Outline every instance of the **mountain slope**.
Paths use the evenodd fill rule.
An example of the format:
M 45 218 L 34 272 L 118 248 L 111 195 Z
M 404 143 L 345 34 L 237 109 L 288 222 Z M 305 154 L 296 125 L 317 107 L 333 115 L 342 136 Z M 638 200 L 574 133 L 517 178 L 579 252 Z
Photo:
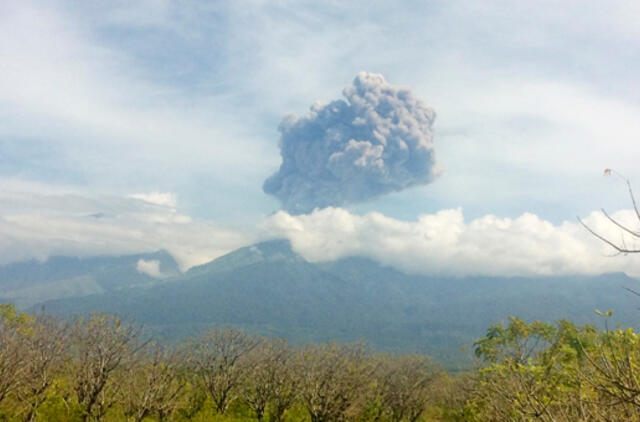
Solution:
M 11 301 L 22 309 L 51 299 L 69 297 L 78 297 L 130 288 L 136 286 L 150 286 L 156 284 L 162 280 L 139 271 L 137 266 L 140 261 L 152 262 L 157 261 L 159 270 L 165 279 L 179 275 L 178 265 L 172 257 L 164 251 L 154 253 L 122 256 L 118 257 L 96 257 L 86 258 L 64 257 L 52 257 L 45 261 L 30 261 L 0 266 L 0 301 Z
M 633 326 L 638 320 L 640 299 L 624 290 L 621 286 L 634 287 L 638 282 L 622 274 L 611 274 L 595 277 L 568 276 L 564 277 L 501 278 L 491 277 L 450 278 L 409 275 L 363 258 L 347 258 L 328 263 L 311 264 L 292 252 L 288 242 L 275 241 L 242 248 L 203 266 L 197 267 L 165 283 L 143 288 L 110 291 L 81 298 L 70 298 L 45 302 L 47 311 L 65 315 L 82 314 L 100 310 L 130 318 L 146 325 L 164 338 L 177 338 L 196 333 L 214 324 L 232 325 L 265 334 L 283 336 L 295 343 L 334 340 L 352 341 L 363 339 L 382 350 L 427 352 L 452 365 L 463 361 L 460 348 L 467 347 L 491 325 L 513 315 L 528 319 L 555 320 L 566 317 L 577 323 L 601 323 L 594 310 L 616 309 L 615 320 Z

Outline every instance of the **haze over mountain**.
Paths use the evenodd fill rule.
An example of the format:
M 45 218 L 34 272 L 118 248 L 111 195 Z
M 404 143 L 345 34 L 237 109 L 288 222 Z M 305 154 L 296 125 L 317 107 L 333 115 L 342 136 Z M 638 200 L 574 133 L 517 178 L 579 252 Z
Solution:
M 101 257 L 83 258 L 56 256 L 42 262 L 34 260 L 9 264 L 0 267 L 0 301 L 11 302 L 21 309 L 52 299 L 66 297 L 78 297 L 137 287 L 149 286 L 170 277 L 178 275 L 179 271 L 177 263 L 167 252 L 160 251 L 155 253 L 130 255 L 118 257 Z
M 550 321 L 567 317 L 577 323 L 604 323 L 593 311 L 615 309 L 614 321 L 633 326 L 637 325 L 640 299 L 622 288 L 637 286 L 638 281 L 620 273 L 595 276 L 505 277 L 438 277 L 407 274 L 365 258 L 351 257 L 323 263 L 310 263 L 292 251 L 288 240 L 276 240 L 238 249 L 205 265 L 194 267 L 185 273 L 177 273 L 175 262 L 165 253 L 94 259 L 54 258 L 44 263 L 30 262 L 1 267 L 0 291 L 12 293 L 0 300 L 10 301 L 66 316 L 102 311 L 123 316 L 143 324 L 155 335 L 169 341 L 196 334 L 213 325 L 230 325 L 265 334 L 285 337 L 296 344 L 332 340 L 351 341 L 364 340 L 378 350 L 427 352 L 452 367 L 468 365 L 468 353 L 461 353 L 493 323 L 507 320 L 509 316 Z M 160 269 L 170 277 L 157 279 L 136 270 L 140 261 L 160 261 Z M 11 288 L 10 278 L 31 287 L 17 292 Z

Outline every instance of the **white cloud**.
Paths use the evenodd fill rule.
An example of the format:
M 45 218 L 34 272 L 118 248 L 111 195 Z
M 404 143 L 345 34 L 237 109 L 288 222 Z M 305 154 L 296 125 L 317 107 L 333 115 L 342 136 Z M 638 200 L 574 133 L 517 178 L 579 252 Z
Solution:
M 395 82 L 406 84 L 439 111 L 435 142 L 446 175 L 426 190 L 408 192 L 398 214 L 463 205 L 466 213 L 516 215 L 528 209 L 553 220 L 615 202 L 613 190 L 597 184 L 602 168 L 612 166 L 634 181 L 639 178 L 637 61 L 632 56 L 640 41 L 637 3 L 621 0 L 606 5 L 583 0 L 529 2 L 496 1 L 473 4 L 460 1 L 409 2 L 402 9 L 389 2 L 314 2 L 268 1 L 176 4 L 166 0 L 120 1 L 103 4 L 9 0 L 0 5 L 0 142 L 17 145 L 33 142 L 40 161 L 2 159 L 7 151 L 0 149 L 0 166 L 8 161 L 15 177 L 31 172 L 37 180 L 50 180 L 40 166 L 64 158 L 54 174 L 90 186 L 93 192 L 120 192 L 121 197 L 86 195 L 87 188 L 30 186 L 8 190 L 0 179 L 0 261 L 60 253 L 73 254 L 120 253 L 167 248 L 179 257 L 184 268 L 244 244 L 249 237 L 179 213 L 174 198 L 148 194 L 154 189 L 175 191 L 183 202 L 190 191 L 200 214 L 253 212 L 252 221 L 271 207 L 260 191 L 259 181 L 278 165 L 276 124 L 283 113 L 305 111 L 310 100 L 327 99 L 362 69 L 383 73 Z M 443 263 L 422 260 L 422 253 L 445 241 L 424 242 L 413 233 L 424 221 L 404 222 L 375 214 L 341 216 L 339 220 L 362 226 L 360 234 L 351 233 L 332 254 L 361 253 L 417 271 L 428 265 L 440 271 L 462 262 L 461 271 L 492 271 L 491 263 L 497 258 L 497 272 L 531 271 L 529 262 L 540 262 L 540 271 L 595 271 L 633 266 L 634 259 L 601 259 L 601 246 L 572 223 L 551 225 L 555 241 L 578 254 L 553 260 L 542 239 L 512 232 L 529 224 L 547 228 L 550 223 L 529 216 L 510 220 L 486 217 L 468 222 L 448 216 L 447 227 L 459 229 L 472 240 L 454 242 L 454 257 L 441 252 Z M 324 254 L 302 245 L 338 243 L 343 233 L 326 222 L 319 234 L 310 221 L 321 218 L 315 214 L 290 221 L 303 227 L 296 244 L 311 257 Z M 471 252 L 481 235 L 500 237 L 489 253 Z M 475 221 L 490 227 L 508 225 L 510 230 L 477 232 Z M 500 243 L 521 245 L 507 250 L 511 265 L 497 250 Z M 379 246 L 353 243 L 364 235 Z M 36 139 L 57 153 L 40 152 Z M 384 235 L 364 234 L 377 224 Z M 138 200 L 121 196 L 138 191 Z M 392 251 L 410 248 L 405 257 Z M 279 214 L 271 222 L 282 222 L 288 219 Z M 285 224 L 274 232 L 290 233 Z M 430 217 L 445 224 L 441 213 Z M 483 255 L 490 263 L 476 263 Z
M 137 263 L 136 268 L 138 272 L 148 275 L 152 277 L 161 279 L 167 276 L 161 272 L 160 267 L 160 262 L 157 260 L 146 260 L 140 259 Z
M 129 198 L 138 199 L 151 204 L 168 207 L 171 208 L 175 208 L 177 204 L 176 196 L 174 193 L 166 192 L 153 192 L 149 193 L 142 193 L 132 194 L 128 196 Z
M 225 229 L 211 222 L 193 218 L 179 213 L 176 209 L 133 198 L 113 196 L 94 196 L 80 191 L 68 192 L 51 188 L 49 193 L 43 192 L 43 185 L 16 183 L 0 182 L 4 188 L 0 192 L 0 263 L 4 263 L 35 258 L 43 260 L 52 255 L 92 256 L 99 255 L 115 255 L 148 252 L 164 249 L 174 256 L 182 270 L 207 262 L 232 250 L 250 243 L 256 238 L 250 233 Z
M 27 0 L 0 4 L 0 56 L 3 60 L 0 70 L 0 140 L 20 144 L 43 138 L 69 161 L 67 171 L 83 174 L 83 179 L 135 184 L 150 178 L 163 179 L 184 169 L 183 163 L 188 162 L 191 172 L 204 172 L 218 179 L 228 179 L 229 171 L 242 169 L 248 174 L 254 174 L 270 165 L 263 154 L 252 154 L 261 149 L 261 142 L 256 141 L 254 131 L 233 107 L 227 96 L 211 92 L 187 96 L 176 86 L 155 83 L 132 54 L 101 39 L 100 28 L 111 19 L 129 21 L 128 16 L 142 16 L 142 8 L 117 8 L 104 15 L 79 16 L 55 2 L 40 4 Z M 169 18 L 157 17 L 157 23 L 170 22 Z M 272 165 L 278 161 L 274 153 Z
M 591 209 L 588 174 L 612 165 L 630 178 L 640 177 L 636 165 L 640 151 L 633 146 L 637 132 L 637 64 L 628 54 L 638 48 L 638 6 L 623 0 L 603 6 L 594 1 L 490 2 L 472 5 L 459 1 L 408 2 L 402 9 L 389 2 L 333 2 L 329 4 L 301 1 L 208 2 L 153 0 L 73 4 L 64 1 L 40 2 L 21 0 L 0 3 L 0 77 L 0 141 L 26 145 L 40 138 L 57 154 L 43 154 L 42 162 L 59 164 L 56 175 L 69 174 L 99 190 L 146 192 L 153 189 L 171 190 L 202 215 L 210 203 L 193 191 L 194 181 L 227 200 L 242 205 L 247 197 L 252 201 L 251 218 L 273 209 L 260 190 L 258 182 L 278 165 L 276 124 L 284 112 L 303 112 L 311 100 L 328 99 L 361 70 L 381 72 L 395 82 L 405 84 L 439 111 L 435 140 L 441 163 L 449 170 L 440 181 L 429 188 L 430 198 L 448 207 L 476 207 L 506 215 L 529 208 L 503 205 L 519 198 L 549 198 L 549 210 L 567 202 L 567 191 L 577 192 L 578 209 Z M 39 164 L 26 160 L 13 165 L 15 173 L 32 172 L 41 180 L 50 180 Z M 413 202 L 411 216 L 425 206 Z M 553 178 L 561 180 L 550 190 L 546 184 Z
M 623 271 L 636 276 L 640 276 L 640 260 L 634 257 L 612 258 L 610 250 L 589 234 L 578 223 L 568 222 L 555 225 L 532 214 L 524 214 L 514 219 L 502 218 L 491 215 L 465 222 L 461 209 L 442 210 L 435 214 L 423 215 L 413 222 L 400 221 L 375 212 L 360 216 L 339 208 L 325 208 L 306 215 L 293 216 L 281 211 L 272 216 L 265 224 L 265 229 L 274 236 L 283 236 L 290 239 L 294 250 L 310 261 L 326 261 L 348 256 L 364 256 L 415 273 L 462 276 L 469 275 L 513 276 L 524 275 L 589 274 Z M 596 230 L 616 240 L 620 239 L 620 230 L 613 226 L 602 214 L 593 212 L 585 221 Z M 631 211 L 620 211 L 614 216 L 632 227 L 638 223 Z
M 283 237 L 291 240 L 294 250 L 311 262 L 326 261 L 348 256 L 364 256 L 409 272 L 439 275 L 484 275 L 507 276 L 519 275 L 592 274 L 621 271 L 640 277 L 640 259 L 634 256 L 610 257 L 612 250 L 591 235 L 576 222 L 551 223 L 529 212 L 513 219 L 489 215 L 466 221 L 461 209 L 446 209 L 433 214 L 421 215 L 416 221 L 401 221 L 376 212 L 359 215 L 340 208 L 327 208 L 308 214 L 293 216 L 281 211 L 254 225 L 241 230 L 230 230 L 206 220 L 192 218 L 167 205 L 165 200 L 150 202 L 134 198 L 113 196 L 94 196 L 78 190 L 0 179 L 0 263 L 36 258 L 45 259 L 52 255 L 86 256 L 131 254 L 165 249 L 174 256 L 183 270 L 205 263 L 237 248 L 263 239 Z M 626 237 L 599 212 L 593 212 L 584 220 L 596 231 L 616 241 L 624 241 L 634 247 L 633 239 Z M 633 212 L 625 210 L 612 214 L 629 227 L 637 228 L 638 222 Z M 141 262 L 137 269 L 153 276 L 162 275 L 152 262 Z

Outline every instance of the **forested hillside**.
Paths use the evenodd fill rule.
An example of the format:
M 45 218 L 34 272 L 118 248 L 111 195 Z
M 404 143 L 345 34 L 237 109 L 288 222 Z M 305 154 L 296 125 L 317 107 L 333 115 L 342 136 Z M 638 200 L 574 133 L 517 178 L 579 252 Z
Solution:
M 537 319 L 547 321 L 567 318 L 579 324 L 600 323 L 594 310 L 616 309 L 612 320 L 633 327 L 637 322 L 638 299 L 622 287 L 637 287 L 637 281 L 622 274 L 610 274 L 598 276 L 526 277 L 509 278 L 483 277 L 452 278 L 409 275 L 366 259 L 354 257 L 326 263 L 309 263 L 293 252 L 287 241 L 273 241 L 240 249 L 212 262 L 171 278 L 156 280 L 136 272 L 136 276 L 151 279 L 150 284 L 125 286 L 126 276 L 119 279 L 120 288 L 87 296 L 43 302 L 47 312 L 65 316 L 103 311 L 142 323 L 159 338 L 172 341 L 201 333 L 213 324 L 234 326 L 256 333 L 283 337 L 295 344 L 323 342 L 328 340 L 349 341 L 364 340 L 377 350 L 386 351 L 427 353 L 444 363 L 449 368 L 469 367 L 471 344 L 492 324 L 516 315 L 528 321 Z

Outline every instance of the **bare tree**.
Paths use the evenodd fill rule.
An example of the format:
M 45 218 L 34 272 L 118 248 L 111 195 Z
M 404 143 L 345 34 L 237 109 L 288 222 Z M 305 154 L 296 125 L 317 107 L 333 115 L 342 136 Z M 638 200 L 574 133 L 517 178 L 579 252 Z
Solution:
M 242 398 L 254 412 L 259 421 L 263 420 L 266 409 L 270 405 L 270 418 L 278 422 L 282 421 L 284 413 L 292 404 L 296 396 L 296 379 L 293 372 L 292 363 L 293 353 L 284 339 L 272 339 L 263 342 L 250 353 L 247 360 L 248 369 L 241 390 Z
M 184 378 L 178 373 L 178 356 L 175 351 L 157 346 L 150 352 L 138 357 L 130 371 L 123 375 L 121 382 L 122 387 L 120 391 L 121 401 L 123 405 L 124 413 L 128 420 L 138 422 L 151 415 L 155 415 L 159 421 L 163 421 L 174 412 L 177 407 L 186 382 Z
M 191 366 L 201 384 L 211 397 L 218 413 L 223 414 L 227 411 L 229 405 L 237 396 L 239 384 L 247 368 L 241 360 L 260 343 L 260 339 L 246 334 L 236 329 L 212 329 L 207 334 L 193 342 L 189 351 Z
M 640 239 L 640 231 L 632 228 L 610 215 L 603 207 L 601 211 L 610 223 L 619 229 L 622 237 L 619 241 L 615 241 L 601 234 L 585 223 L 579 216 L 578 220 L 583 227 L 594 236 L 613 248 L 618 254 L 640 253 L 640 248 L 632 245 L 627 245 L 625 238 L 629 239 Z M 632 188 L 630 181 L 612 169 L 605 169 L 604 175 L 616 175 L 624 181 L 627 187 L 629 196 L 635 213 L 636 218 L 640 225 L 640 212 Z
M 418 355 L 402 355 L 398 356 L 389 356 L 383 359 L 377 371 L 377 375 L 380 392 L 380 399 L 383 411 L 388 414 L 389 419 L 393 422 L 399 422 L 405 419 L 410 422 L 416 422 L 426 409 L 430 399 L 429 385 L 439 376 L 435 366 L 427 357 Z
M 114 403 L 117 385 L 111 382 L 115 371 L 130 363 L 134 355 L 144 347 L 145 343 L 140 342 L 141 329 L 133 324 L 123 324 L 120 319 L 106 315 L 99 315 L 86 320 L 77 320 L 73 328 L 72 337 L 74 364 L 74 389 L 77 401 L 81 408 L 82 418 L 85 421 L 102 419 L 107 411 Z
M 368 354 L 361 344 L 344 345 L 340 346 L 333 344 L 322 344 L 303 348 L 298 353 L 296 370 L 299 378 L 300 397 L 310 416 L 312 422 L 338 422 L 346 420 L 349 414 L 356 412 L 356 406 L 367 386 L 372 371 L 369 365 Z
M 438 377 L 434 380 L 430 388 L 435 397 L 436 405 L 445 412 L 445 415 L 449 416 L 450 420 L 463 421 L 466 413 L 465 411 L 469 402 L 471 401 L 474 390 L 476 378 L 476 374 L 472 372 L 466 372 L 462 374 L 451 375 L 446 372 L 441 372 Z
M 272 345 L 275 359 L 272 361 L 273 369 L 271 374 L 272 384 L 272 393 L 270 409 L 270 418 L 276 422 L 282 422 L 284 417 L 284 413 L 290 408 L 298 397 L 299 383 L 299 377 L 296 376 L 295 369 L 294 353 L 288 346 L 284 340 L 277 339 Z
M 57 318 L 43 313 L 36 316 L 35 321 L 24 338 L 25 346 L 25 351 L 27 358 L 24 384 L 18 394 L 20 401 L 26 405 L 26 410 L 23 418 L 24 422 L 33 421 L 37 418 L 38 409 L 46 399 L 47 393 L 56 377 L 60 375 L 62 367 L 67 355 L 69 344 L 70 326 Z
M 197 384 L 191 383 L 186 385 L 191 388 L 185 388 L 184 399 L 177 411 L 180 417 L 180 420 L 193 420 L 199 412 L 203 409 L 208 396 L 207 392 L 202 390 Z
M 22 326 L 10 317 L 14 315 L 14 308 L 10 307 L 0 309 L 5 312 L 0 313 L 0 404 L 16 392 L 23 385 L 28 369 L 28 356 L 24 333 L 21 330 Z

